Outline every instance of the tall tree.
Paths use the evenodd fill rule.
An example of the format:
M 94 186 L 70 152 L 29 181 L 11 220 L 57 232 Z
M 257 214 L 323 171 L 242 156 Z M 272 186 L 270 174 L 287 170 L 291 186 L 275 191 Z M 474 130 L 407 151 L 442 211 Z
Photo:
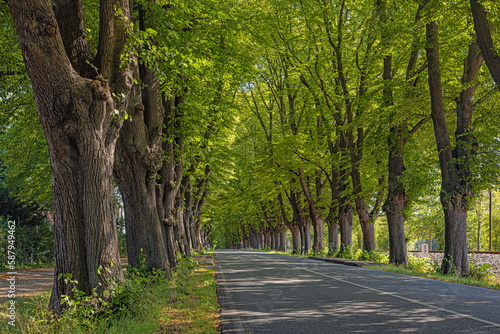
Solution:
M 60 295 L 71 293 L 70 288 L 60 274 L 72 274 L 79 290 L 89 293 L 96 288 L 100 294 L 122 278 L 114 213 L 114 199 L 112 175 L 116 143 L 121 125 L 122 110 L 128 110 L 135 61 L 119 66 L 126 41 L 128 24 L 130 20 L 130 3 L 126 0 L 115 3 L 100 1 L 99 41 L 95 59 L 91 55 L 86 34 L 82 1 L 70 1 L 26 0 L 22 1 L 8 1 L 31 82 L 49 149 L 53 180 L 55 233 L 56 243 L 55 277 L 50 306 L 56 311 L 61 311 Z M 113 99 L 121 95 L 123 99 Z
M 441 74 L 440 69 L 438 27 L 437 21 L 433 21 L 426 26 L 427 45 L 426 50 L 428 62 L 428 77 L 431 100 L 431 115 L 434 126 L 434 131 L 438 150 L 442 181 L 440 197 L 444 212 L 445 222 L 445 254 L 441 270 L 445 273 L 455 272 L 461 276 L 469 275 L 466 223 L 468 207 L 470 198 L 473 194 L 473 186 L 470 175 L 470 159 L 474 152 L 475 141 L 472 131 L 472 118 L 474 94 L 478 84 L 476 80 L 483 61 L 479 48 L 474 40 L 470 43 L 461 81 L 464 87 L 456 101 L 456 107 L 457 125 L 455 133 L 455 145 L 453 149 L 448 129 L 445 113 Z
M 410 117 L 401 110 L 402 106 L 396 106 L 394 87 L 394 74 L 398 72 L 393 67 L 394 54 L 385 55 L 383 62 L 383 73 L 382 77 L 384 81 L 382 95 L 381 108 L 394 111 L 389 113 L 390 117 L 390 130 L 387 137 L 388 149 L 388 192 L 383 208 L 387 218 L 389 239 L 389 260 L 391 264 L 408 266 L 408 260 L 405 229 L 405 224 L 408 205 L 408 194 L 404 180 L 404 175 L 406 171 L 405 158 L 406 147 L 410 138 L 420 127 L 424 122 L 426 118 L 419 121 L 413 126 L 409 127 Z M 406 69 L 404 86 L 405 92 L 403 98 L 410 100 L 415 95 L 421 95 L 414 92 L 420 82 L 420 77 L 426 64 L 418 64 L 420 47 L 418 44 L 420 27 L 412 29 L 413 38 L 410 39 L 410 46 L 406 43 L 408 39 L 400 37 L 396 39 L 392 37 L 401 33 L 399 28 L 402 21 L 396 21 L 398 15 L 388 16 L 387 2 L 380 0 L 378 6 L 381 29 L 381 42 L 387 47 L 392 49 L 396 43 L 403 42 L 406 47 L 410 47 L 410 54 Z M 417 7 L 414 19 L 416 26 L 421 19 L 421 12 L 427 3 L 422 3 Z M 404 31 L 402 36 L 409 36 Z M 404 16 L 404 22 L 409 18 Z M 413 105 L 411 109 L 416 109 Z

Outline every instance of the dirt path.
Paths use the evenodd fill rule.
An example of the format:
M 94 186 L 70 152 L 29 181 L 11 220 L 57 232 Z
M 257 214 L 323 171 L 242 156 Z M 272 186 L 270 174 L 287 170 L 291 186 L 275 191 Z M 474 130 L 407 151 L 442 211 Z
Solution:
M 9 293 L 11 289 L 11 282 L 13 282 L 15 286 L 15 298 L 39 295 L 50 290 L 53 284 L 53 267 L 48 268 L 41 268 L 18 270 L 14 273 L 4 272 L 0 272 L 0 303 L 3 303 L 9 299 Z M 15 277 L 15 283 L 11 280 Z
M 10 283 L 9 281 L 14 275 L 15 279 L 15 298 L 36 296 L 45 293 L 49 294 L 54 281 L 53 272 L 53 267 L 48 268 L 41 268 L 18 270 L 17 269 L 16 274 L 10 274 L 7 272 L 0 272 L 0 306 L 9 300 Z M 213 265 L 213 259 L 209 256 L 196 256 L 194 259 L 202 265 Z M 127 265 L 127 260 L 122 258 L 122 265 Z

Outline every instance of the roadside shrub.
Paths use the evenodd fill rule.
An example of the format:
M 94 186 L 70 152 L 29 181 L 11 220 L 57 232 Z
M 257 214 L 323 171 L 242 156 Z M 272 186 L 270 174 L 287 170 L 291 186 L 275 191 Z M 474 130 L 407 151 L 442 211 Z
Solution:
M 334 252 L 334 257 L 349 259 L 353 259 L 354 257 L 353 251 L 352 247 L 342 244 L 340 248 Z
M 473 259 L 471 259 L 469 263 L 469 268 L 470 276 L 475 279 L 493 284 L 498 283 L 494 275 L 489 270 L 494 268 L 491 264 L 487 263 L 479 264 Z
M 388 263 L 389 259 L 388 255 L 380 252 L 374 251 L 367 251 L 362 249 L 358 249 L 355 254 L 354 258 L 357 260 L 375 262 L 384 263 Z
M 419 272 L 424 273 L 435 272 L 435 267 L 433 266 L 429 263 L 430 259 L 431 258 L 419 258 L 414 256 L 410 254 L 408 254 L 408 268 Z

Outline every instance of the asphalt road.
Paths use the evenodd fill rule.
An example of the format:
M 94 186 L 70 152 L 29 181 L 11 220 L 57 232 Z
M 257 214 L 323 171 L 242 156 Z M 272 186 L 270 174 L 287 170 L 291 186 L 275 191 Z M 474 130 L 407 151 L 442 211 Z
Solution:
M 487 289 L 356 267 L 347 266 L 312 260 L 252 251 L 218 250 L 216 254 L 218 269 L 217 277 L 219 298 L 221 305 L 222 333 L 281 333 L 285 334 L 356 333 L 500 333 L 500 291 Z

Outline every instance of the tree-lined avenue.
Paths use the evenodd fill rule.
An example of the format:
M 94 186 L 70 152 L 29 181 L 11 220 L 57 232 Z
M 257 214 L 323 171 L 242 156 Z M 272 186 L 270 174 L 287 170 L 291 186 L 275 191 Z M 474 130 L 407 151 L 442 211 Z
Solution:
M 462 285 L 362 268 L 339 265 L 300 258 L 256 252 L 217 250 L 219 296 L 221 307 L 223 333 L 452 333 L 500 333 L 500 323 L 499 319 L 500 291 Z

